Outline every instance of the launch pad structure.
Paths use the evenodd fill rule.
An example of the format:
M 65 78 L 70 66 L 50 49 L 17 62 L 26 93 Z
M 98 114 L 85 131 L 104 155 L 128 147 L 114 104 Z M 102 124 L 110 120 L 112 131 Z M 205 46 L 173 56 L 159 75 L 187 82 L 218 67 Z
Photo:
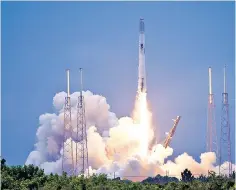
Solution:
M 69 70 L 66 71 L 67 75 L 67 96 L 65 97 L 64 114 L 64 131 L 63 136 L 64 136 L 63 140 L 62 167 L 62 172 L 66 172 L 68 175 L 73 176 L 84 175 L 89 176 L 88 159 L 87 135 L 86 126 L 85 112 L 84 97 L 82 91 L 83 84 L 82 81 L 82 68 L 80 68 L 80 77 L 81 87 L 80 94 L 78 98 L 77 109 L 77 124 L 75 129 L 72 125 L 71 114 L 71 108 L 70 87 Z M 75 154 L 74 152 L 75 149 Z
M 80 77 L 81 85 L 80 96 L 78 97 L 77 112 L 77 119 L 76 138 L 76 174 L 78 175 L 80 174 L 89 176 L 88 156 L 87 136 L 86 120 L 85 115 L 85 108 L 84 97 L 82 91 L 83 86 L 82 77 L 82 68 L 80 68 Z
M 224 173 L 225 175 L 225 172 L 228 176 L 232 174 L 231 152 L 231 148 L 230 131 L 229 109 L 228 94 L 226 88 L 226 65 L 224 68 L 224 90 L 222 94 L 222 101 L 221 120 L 221 126 L 220 141 L 220 145 L 219 164 L 219 174 Z M 222 163 L 225 161 L 227 161 L 226 165 Z
M 209 76 L 209 87 L 208 104 L 207 122 L 207 130 L 206 147 L 206 151 L 209 152 L 213 152 L 217 155 L 216 156 L 218 162 L 218 151 L 217 138 L 216 125 L 215 114 L 215 110 L 214 95 L 212 89 L 212 69 L 210 66 L 208 70 Z
M 71 107 L 70 90 L 69 86 L 70 86 L 69 74 L 69 70 L 66 71 L 67 75 L 67 96 L 65 97 L 64 114 L 64 132 L 63 137 L 64 135 L 63 142 L 63 146 L 62 165 L 62 171 L 67 173 L 69 175 L 74 175 L 74 167 L 73 148 L 72 134 L 73 128 L 72 130 L 71 113 Z

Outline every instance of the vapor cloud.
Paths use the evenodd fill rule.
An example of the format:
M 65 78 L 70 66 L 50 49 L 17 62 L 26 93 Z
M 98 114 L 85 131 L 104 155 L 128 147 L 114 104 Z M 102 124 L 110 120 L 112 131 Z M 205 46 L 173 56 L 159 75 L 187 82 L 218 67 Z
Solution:
M 105 97 L 98 95 L 96 95 L 89 91 L 83 92 L 85 103 L 88 141 L 90 173 L 105 173 L 109 175 L 114 173 L 118 176 L 136 180 L 142 180 L 142 178 L 135 178 L 131 176 L 154 176 L 158 174 L 165 174 L 168 170 L 170 175 L 180 176 L 180 174 L 185 168 L 189 168 L 193 173 L 202 174 L 207 174 L 208 170 L 217 170 L 214 165 L 216 160 L 215 154 L 211 152 L 201 154 L 200 159 L 201 159 L 200 163 L 196 162 L 191 156 L 186 153 L 180 155 L 172 161 L 167 158 L 173 154 L 173 149 L 169 147 L 166 149 L 160 144 L 155 144 L 146 157 L 141 157 L 138 153 L 140 142 L 140 137 L 137 133 L 137 126 L 131 117 L 127 117 L 117 118 L 115 113 L 111 112 Z M 53 104 L 56 113 L 48 113 L 42 114 L 39 118 L 39 126 L 36 135 L 37 141 L 34 146 L 34 150 L 29 154 L 25 164 L 33 164 L 44 169 L 47 174 L 52 173 L 56 173 L 61 174 L 62 159 L 63 127 L 64 119 L 63 110 L 66 93 L 64 92 L 60 92 L 55 95 L 53 99 Z M 72 125 L 76 127 L 76 116 L 77 112 L 76 108 L 79 92 L 71 93 L 72 119 Z

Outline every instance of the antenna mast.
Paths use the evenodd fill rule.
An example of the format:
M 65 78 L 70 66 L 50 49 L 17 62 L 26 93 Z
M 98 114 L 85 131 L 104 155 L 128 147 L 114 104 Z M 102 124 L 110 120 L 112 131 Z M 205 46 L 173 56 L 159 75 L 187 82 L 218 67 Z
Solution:
M 72 133 L 71 114 L 71 110 L 70 93 L 70 89 L 69 70 L 66 71 L 67 75 L 67 96 L 65 97 L 64 114 L 64 131 L 63 148 L 62 167 L 62 172 L 66 172 L 69 175 L 74 175 L 74 169 L 73 150 Z
M 218 158 L 218 154 L 217 139 L 216 127 L 215 116 L 215 112 L 214 95 L 212 89 L 212 70 L 210 66 L 208 70 L 209 74 L 209 87 L 208 104 L 208 109 L 207 126 L 207 136 L 206 151 L 209 152 L 215 152 L 216 156 L 216 158 Z
M 80 96 L 78 97 L 77 114 L 77 133 L 76 152 L 76 175 L 84 175 L 89 176 L 88 160 L 88 156 L 87 137 L 87 132 L 86 123 L 85 112 L 84 97 L 82 92 L 83 88 L 82 74 L 82 68 L 80 68 L 80 79 L 81 85 Z
M 220 147 L 219 172 L 220 174 L 226 171 L 228 176 L 229 175 L 232 174 L 231 152 L 230 130 L 229 111 L 228 94 L 226 90 L 226 65 L 224 68 L 224 91 L 222 94 L 222 101 L 221 120 L 221 126 L 220 143 Z M 227 162 L 224 166 L 223 163 L 224 161 L 228 161 Z

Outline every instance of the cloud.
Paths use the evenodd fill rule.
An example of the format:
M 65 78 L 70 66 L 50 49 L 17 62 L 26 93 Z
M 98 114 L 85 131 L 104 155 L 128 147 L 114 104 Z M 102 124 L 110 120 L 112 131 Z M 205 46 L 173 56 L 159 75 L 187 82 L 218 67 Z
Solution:
M 111 112 L 110 107 L 107 102 L 105 97 L 99 95 L 95 95 L 89 91 L 83 92 L 85 103 L 88 145 L 89 163 L 89 169 L 90 173 L 106 173 L 113 176 L 114 172 L 116 176 L 127 178 L 137 181 L 143 179 L 140 177 L 131 177 L 139 175 L 145 178 L 148 176 L 154 176 L 158 174 L 164 175 L 168 170 L 170 175 L 180 177 L 180 173 L 186 168 L 190 169 L 195 174 L 207 174 L 208 170 L 216 170 L 215 163 L 216 159 L 215 154 L 211 152 L 203 153 L 200 156 L 201 161 L 199 163 L 186 153 L 180 155 L 172 161 L 167 158 L 173 154 L 173 149 L 169 147 L 165 148 L 160 144 L 154 144 L 152 148 L 146 156 L 140 156 L 139 152 L 141 144 L 142 133 L 139 133 L 139 124 L 135 123 L 132 118 L 128 117 L 117 118 L 115 113 Z M 48 113 L 42 114 L 39 118 L 39 126 L 36 133 L 37 141 L 35 145 L 35 149 L 29 154 L 25 164 L 33 164 L 39 166 L 44 169 L 47 174 L 51 173 L 57 173 L 61 174 L 62 170 L 62 154 L 64 118 L 63 110 L 66 92 L 58 92 L 53 99 L 53 105 L 55 109 L 55 113 Z M 72 126 L 74 130 L 77 125 L 77 104 L 79 92 L 71 93 L 72 119 Z M 76 152 L 74 139 L 76 130 L 72 134 L 67 140 L 69 144 L 72 139 L 74 157 Z M 153 131 L 150 131 L 150 142 L 153 137 Z M 69 168 L 72 164 L 69 160 L 67 163 Z M 151 117 L 151 112 L 148 116 Z

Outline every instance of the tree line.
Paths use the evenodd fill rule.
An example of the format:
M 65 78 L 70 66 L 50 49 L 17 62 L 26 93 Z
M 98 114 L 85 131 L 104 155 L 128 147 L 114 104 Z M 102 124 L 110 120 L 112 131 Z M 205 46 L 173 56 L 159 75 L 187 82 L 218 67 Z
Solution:
M 46 175 L 43 170 L 38 167 L 33 165 L 15 166 L 6 166 L 6 159 L 1 159 L 1 189 L 18 190 L 189 190 L 232 190 L 236 188 L 235 183 L 235 172 L 228 177 L 223 175 L 217 175 L 213 172 L 209 172 L 209 175 L 207 176 L 202 175 L 196 178 L 192 174 L 190 170 L 186 169 L 181 173 L 181 178 L 180 180 L 174 177 L 171 177 L 158 175 L 154 177 L 149 177 L 141 182 L 134 182 L 127 180 L 123 180 L 118 177 L 114 179 L 110 179 L 104 174 L 97 175 L 93 175 L 88 178 L 81 176 L 80 177 L 74 176 L 68 176 L 65 172 L 61 175 L 55 174 Z

